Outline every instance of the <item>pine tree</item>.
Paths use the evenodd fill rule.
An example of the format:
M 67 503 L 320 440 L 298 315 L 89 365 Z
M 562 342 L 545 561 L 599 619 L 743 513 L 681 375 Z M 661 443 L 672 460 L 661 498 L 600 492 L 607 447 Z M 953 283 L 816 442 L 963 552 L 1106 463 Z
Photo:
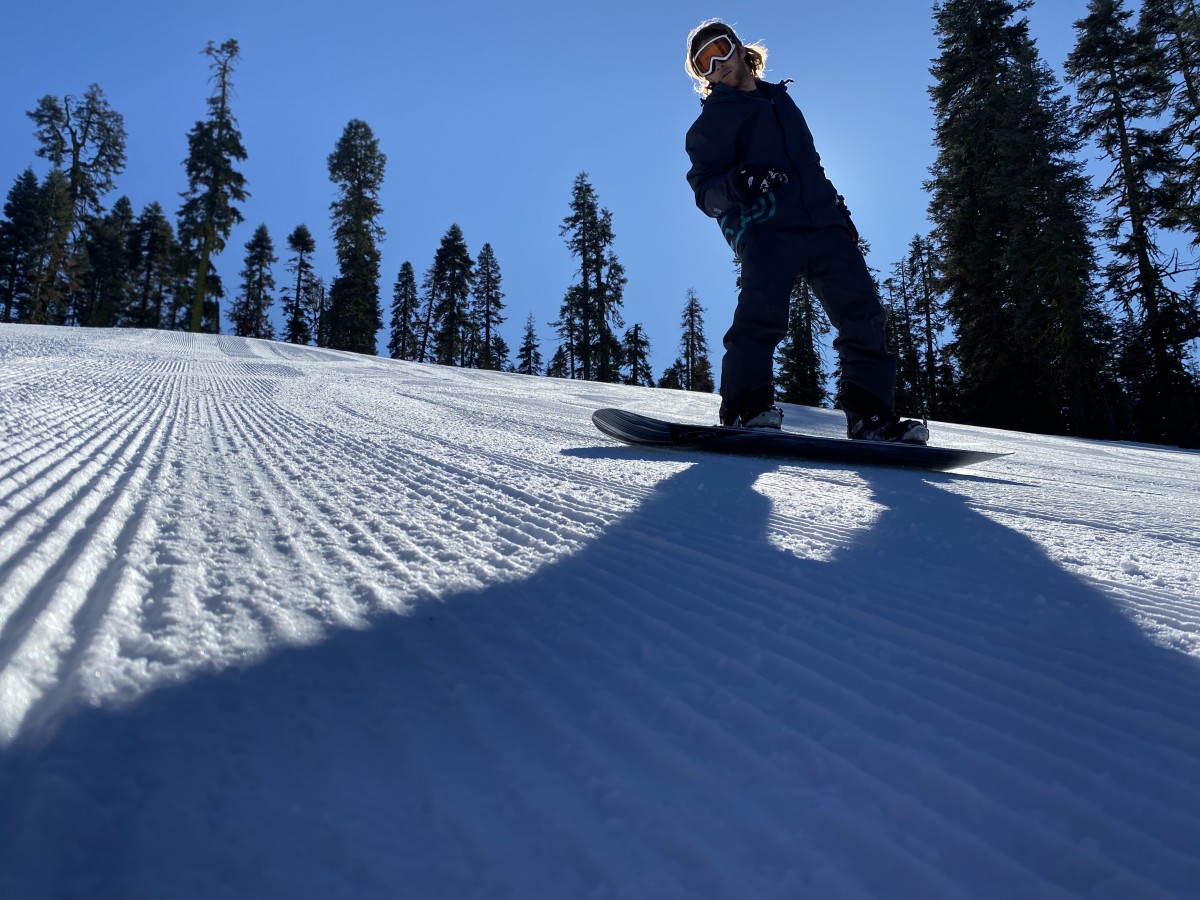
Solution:
M 274 302 L 272 292 L 276 287 L 272 267 L 277 260 L 267 226 L 263 224 L 257 227 L 251 238 L 245 245 L 246 254 L 241 274 L 241 288 L 230 310 L 230 320 L 234 327 L 234 334 L 238 336 L 273 340 L 274 331 L 267 312 Z
M 623 380 L 624 384 L 654 387 L 654 381 L 649 360 L 651 349 L 649 340 L 640 324 L 636 323 L 626 331 L 622 341 L 621 353 L 627 368 Z
M 110 107 L 99 85 L 91 84 L 82 98 L 69 95 L 62 98 L 46 95 L 28 115 L 37 126 L 38 154 L 63 173 L 66 197 L 58 206 L 53 229 L 47 236 L 44 265 L 40 267 L 31 298 L 32 320 L 65 323 L 74 316 L 63 300 L 77 285 L 76 265 L 84 259 L 83 238 L 89 219 L 102 213 L 101 198 L 114 187 L 115 179 L 124 169 L 126 136 L 123 117 Z
M 462 230 L 457 224 L 452 224 L 443 237 L 435 257 L 431 273 L 432 296 L 436 298 L 432 310 L 433 362 L 444 365 L 463 365 L 472 326 L 469 315 L 468 302 L 475 276 L 474 263 L 470 256 Z
M 126 247 L 130 281 L 128 298 L 119 315 L 120 324 L 130 327 L 147 328 L 161 328 L 164 320 L 164 308 L 173 288 L 176 275 L 177 245 L 173 229 L 160 204 L 153 202 L 145 207 L 134 223 Z
M 282 296 L 286 319 L 284 339 L 289 343 L 307 345 L 313 341 L 313 316 L 311 307 L 312 285 L 314 277 L 313 268 L 310 260 L 316 249 L 315 240 L 306 225 L 300 224 L 287 238 L 288 247 L 292 254 L 288 261 L 287 270 L 294 278 Z
M 230 103 L 233 94 L 232 73 L 240 54 L 237 41 L 231 38 L 218 47 L 211 40 L 203 52 L 210 60 L 214 90 L 207 101 L 208 118 L 195 123 L 188 135 L 189 154 L 185 162 L 188 185 L 179 214 L 179 239 L 188 255 L 193 291 L 189 328 L 193 333 L 203 330 L 220 331 L 218 294 L 211 283 L 214 257 L 221 253 L 235 225 L 244 220 L 235 203 L 246 201 L 245 177 L 235 169 L 235 162 L 245 162 L 247 156 Z
M 713 393 L 715 387 L 707 340 L 704 329 L 704 309 L 693 289 L 688 289 L 681 317 L 681 327 L 680 356 L 676 363 L 678 370 L 673 377 L 677 378 L 681 389 L 706 393 Z
M 663 389 L 686 390 L 683 373 L 685 369 L 685 363 L 681 358 L 677 358 L 673 364 L 664 370 L 662 375 L 657 383 L 657 387 Z
M 574 378 L 572 369 L 568 360 L 568 353 L 565 346 L 560 345 L 556 350 L 547 367 L 545 373 L 547 377 L 564 378 Z
M 328 161 L 331 180 L 338 185 L 339 195 L 331 206 L 339 273 L 330 290 L 330 342 L 334 348 L 369 354 L 376 353 L 376 334 L 383 326 L 379 296 L 380 254 L 378 244 L 385 235 L 379 220 L 383 212 L 379 197 L 387 160 L 367 122 L 356 119 L 349 122 Z
M 476 264 L 473 294 L 475 303 L 474 319 L 481 331 L 481 345 L 477 364 L 481 369 L 503 370 L 508 362 L 508 348 L 498 332 L 498 327 L 505 322 L 501 270 L 493 249 L 490 243 L 485 243 L 481 249 Z
M 516 369 L 517 373 L 536 376 L 542 374 L 543 364 L 539 341 L 536 333 L 535 318 L 531 313 L 528 317 L 522 342 L 518 352 L 518 359 Z
M 34 292 L 33 273 L 36 269 L 42 237 L 48 229 L 42 218 L 41 188 L 33 169 L 29 166 L 15 181 L 9 192 L 3 209 L 4 219 L 0 221 L 0 323 L 16 320 L 26 321 Z
M 1193 246 L 1200 245 L 1200 16 L 1194 0 L 1142 0 L 1138 24 L 1139 35 L 1152 49 L 1145 62 L 1157 69 L 1163 80 L 1159 87 L 1166 90 L 1160 100 L 1168 117 L 1166 130 L 1180 163 L 1179 170 L 1169 175 L 1179 197 L 1175 209 L 1165 211 L 1164 225 L 1190 232 Z
M 788 331 L 777 352 L 777 392 L 779 401 L 817 407 L 826 402 L 828 395 L 820 347 L 821 338 L 831 330 L 829 320 L 806 280 L 801 276 L 793 285 L 789 306 Z
M 1081 144 L 1071 128 L 1070 108 L 1049 68 L 1039 58 L 1025 19 L 1012 20 L 1031 6 L 1030 0 L 947 0 L 934 6 L 940 54 L 933 67 L 937 157 L 932 169 L 930 212 L 943 253 L 944 284 L 962 372 L 962 414 L 969 422 L 1041 432 L 1107 435 L 1114 429 L 1105 371 L 1104 320 L 1092 278 L 1095 256 L 1088 229 L 1090 188 L 1076 155 Z
M 135 217 L 129 197 L 121 196 L 105 216 L 90 218 L 84 237 L 83 246 L 87 262 L 82 275 L 80 289 L 72 304 L 79 324 L 90 327 L 108 327 L 116 324 L 129 294 L 131 273 L 129 253 L 129 244 L 133 234 Z
M 1174 263 L 1159 247 L 1157 236 L 1178 209 L 1181 161 L 1173 149 L 1169 131 L 1157 126 L 1157 117 L 1171 88 L 1157 58 L 1152 34 L 1129 27 L 1131 14 L 1120 0 L 1091 0 L 1086 17 L 1076 23 L 1077 45 L 1068 58 L 1067 71 L 1077 90 L 1084 134 L 1095 140 L 1114 167 L 1099 192 L 1108 209 L 1101 230 L 1113 259 L 1104 269 L 1108 290 L 1120 301 L 1131 320 L 1123 328 L 1122 370 L 1133 398 L 1137 436 L 1143 439 L 1187 443 L 1200 442 L 1200 392 L 1189 368 L 1188 341 L 1200 333 L 1195 303 L 1171 289 L 1168 282 Z
M 316 277 L 310 282 L 306 305 L 312 316 L 314 337 L 315 344 L 319 347 L 331 347 L 330 326 L 330 301 L 323 277 Z
M 411 360 L 416 358 L 418 342 L 417 337 L 419 322 L 418 317 L 419 299 L 414 270 L 411 262 L 405 261 L 402 265 L 394 286 L 391 314 L 391 331 L 388 345 L 389 355 L 391 359 Z
M 610 211 L 602 208 L 585 171 L 575 178 L 569 215 L 564 218 L 560 231 L 573 255 L 579 260 L 579 283 L 568 289 L 560 314 L 559 332 L 564 338 L 571 363 L 571 377 L 608 382 L 619 380 L 620 346 L 614 331 L 625 326 L 620 314 L 626 277 L 612 247 L 615 239 Z

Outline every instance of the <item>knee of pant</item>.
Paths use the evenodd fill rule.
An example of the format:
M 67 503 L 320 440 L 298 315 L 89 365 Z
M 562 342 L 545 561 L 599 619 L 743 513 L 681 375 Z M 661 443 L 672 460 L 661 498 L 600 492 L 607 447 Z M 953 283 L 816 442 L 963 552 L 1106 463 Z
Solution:
M 842 342 L 850 342 L 869 347 L 884 346 L 886 339 L 886 314 L 880 309 L 876 314 L 860 318 L 851 318 L 843 320 L 838 327 L 838 340 Z

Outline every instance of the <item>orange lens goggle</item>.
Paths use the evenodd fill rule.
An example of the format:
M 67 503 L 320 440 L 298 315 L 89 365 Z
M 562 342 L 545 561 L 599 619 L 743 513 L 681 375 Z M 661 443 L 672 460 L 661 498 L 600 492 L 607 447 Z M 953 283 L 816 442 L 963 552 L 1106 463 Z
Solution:
M 727 35 L 718 35 L 702 45 L 693 56 L 693 64 L 696 71 L 701 77 L 707 77 L 711 75 L 718 64 L 727 60 L 734 55 L 736 46 L 733 40 Z

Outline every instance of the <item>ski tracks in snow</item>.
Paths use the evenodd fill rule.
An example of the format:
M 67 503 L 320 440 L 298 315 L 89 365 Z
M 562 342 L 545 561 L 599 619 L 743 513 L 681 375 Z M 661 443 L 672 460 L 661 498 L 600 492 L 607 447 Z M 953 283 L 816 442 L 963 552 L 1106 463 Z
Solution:
M 1017 442 L 1018 456 L 959 476 L 785 465 L 760 460 L 638 453 L 599 438 L 586 418 L 596 406 L 640 404 L 655 415 L 710 419 L 710 398 L 412 365 L 225 337 L 4 328 L 0 356 L 0 740 L 23 750 L 0 824 L 16 884 L 36 897 L 60 894 L 62 855 L 27 835 L 71 839 L 72 885 L 82 892 L 287 895 L 510 897 L 1183 897 L 1200 885 L 1200 605 L 1195 454 L 945 428 L 946 443 Z M 126 840 L 122 870 L 92 831 L 114 827 Z M 120 747 L 121 758 L 80 765 L 73 755 L 88 745 Z M 836 430 L 836 416 L 789 410 L 806 428 Z M 137 796 L 126 809 L 99 808 L 112 797 Z M 79 707 L 127 708 L 120 717 Z

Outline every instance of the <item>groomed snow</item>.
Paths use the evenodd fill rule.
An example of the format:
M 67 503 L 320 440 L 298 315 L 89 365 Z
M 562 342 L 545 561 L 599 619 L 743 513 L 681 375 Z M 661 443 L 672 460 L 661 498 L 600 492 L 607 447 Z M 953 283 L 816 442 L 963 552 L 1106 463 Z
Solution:
M 599 435 L 588 418 L 601 405 L 702 422 L 715 419 L 715 397 L 442 368 L 229 337 L 0 325 L 0 898 L 39 898 L 1111 898 L 1200 897 L 1200 453 L 932 424 L 933 443 L 1016 453 L 948 475 L 632 450 Z M 841 414 L 788 406 L 786 427 L 836 436 Z

